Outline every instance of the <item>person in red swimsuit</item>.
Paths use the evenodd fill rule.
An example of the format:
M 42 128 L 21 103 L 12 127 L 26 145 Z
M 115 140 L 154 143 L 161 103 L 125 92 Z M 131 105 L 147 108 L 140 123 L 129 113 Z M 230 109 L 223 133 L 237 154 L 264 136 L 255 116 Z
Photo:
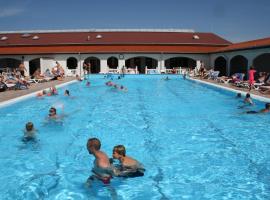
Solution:
M 256 72 L 256 70 L 251 66 L 248 73 L 249 75 L 249 92 L 254 86 L 255 80 L 254 79 L 254 75 Z

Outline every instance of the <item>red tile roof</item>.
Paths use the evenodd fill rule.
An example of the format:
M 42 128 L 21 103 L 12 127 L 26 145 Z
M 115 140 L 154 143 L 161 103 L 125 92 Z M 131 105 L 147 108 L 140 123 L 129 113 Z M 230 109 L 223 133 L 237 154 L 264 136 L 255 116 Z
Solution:
M 233 44 L 226 40 L 212 33 L 180 32 L 173 32 L 129 31 L 105 31 L 101 32 L 91 31 L 83 31 L 81 32 L 42 32 L 36 33 L 32 32 L 28 34 L 18 33 L 0 33 L 0 55 L 15 54 L 37 54 L 60 53 L 114 53 L 118 52 L 129 53 L 207 53 L 213 53 L 231 51 L 257 48 L 266 47 L 270 47 L 270 38 L 267 38 Z
M 257 48 L 270 47 L 270 36 L 269 38 L 265 38 L 256 40 L 249 41 L 238 43 L 232 44 L 226 47 L 219 48 L 218 50 L 214 51 L 215 52 L 221 52 L 234 51 L 239 50 L 252 49 Z
M 0 47 L 0 55 L 6 55 L 15 54 L 19 55 L 24 54 L 24 55 L 31 54 L 39 54 L 62 53 L 207 53 L 216 50 L 221 47 L 215 46 L 200 46 L 190 45 L 192 46 L 186 45 L 57 45 L 55 46 L 20 46 L 4 47 Z
M 97 45 L 107 45 L 116 44 L 120 45 L 129 44 L 167 44 L 176 45 L 181 44 L 204 45 L 222 45 L 226 46 L 232 43 L 212 33 L 204 33 L 182 32 L 144 32 L 140 31 L 128 32 L 122 32 L 119 31 L 115 32 L 70 32 L 36 33 L 30 33 L 28 37 L 23 36 L 28 36 L 20 33 L 14 33 L 0 34 L 0 46 L 27 45 L 33 46 L 38 45 L 68 45 L 72 44 Z M 193 36 L 196 35 L 200 38 L 198 39 L 194 39 Z M 1 40 L 2 37 L 9 37 L 5 40 Z M 38 37 L 38 39 L 33 39 L 34 35 Z

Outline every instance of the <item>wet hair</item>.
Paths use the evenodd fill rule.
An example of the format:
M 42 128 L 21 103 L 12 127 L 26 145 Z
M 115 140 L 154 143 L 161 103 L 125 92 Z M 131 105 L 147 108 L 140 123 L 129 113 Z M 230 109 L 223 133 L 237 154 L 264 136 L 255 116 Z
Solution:
M 124 145 L 118 145 L 114 147 L 113 150 L 114 151 L 118 153 L 119 155 L 126 156 L 126 151 Z
M 250 98 L 250 94 L 248 92 L 246 95 L 246 98 Z
M 237 97 L 241 98 L 239 97 L 241 97 L 241 93 L 237 93 Z
M 27 122 L 25 126 L 27 131 L 32 131 L 34 127 L 33 123 L 32 122 L 28 122 L 28 124 Z
M 101 143 L 99 139 L 95 138 L 92 138 L 88 139 L 87 145 L 87 148 L 89 151 L 90 147 L 94 147 L 95 150 L 100 150 L 101 146 Z
M 266 103 L 265 105 L 265 109 L 270 109 L 270 103 Z
M 65 90 L 65 95 L 66 93 L 69 97 L 70 95 L 70 94 L 69 90 Z
M 56 115 L 56 108 L 52 107 L 49 109 L 52 110 L 55 112 Z

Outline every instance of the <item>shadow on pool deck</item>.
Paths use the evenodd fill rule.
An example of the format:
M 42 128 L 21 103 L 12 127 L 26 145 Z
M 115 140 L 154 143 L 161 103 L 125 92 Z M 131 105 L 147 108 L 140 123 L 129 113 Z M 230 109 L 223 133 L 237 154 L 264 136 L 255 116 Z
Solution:
M 2 102 L 25 95 L 42 90 L 50 87 L 58 85 L 75 80 L 75 77 L 64 77 L 66 78 L 62 81 L 60 81 L 56 80 L 43 83 L 32 83 L 29 89 L 23 90 L 9 90 L 4 92 L 0 92 L 0 102 Z

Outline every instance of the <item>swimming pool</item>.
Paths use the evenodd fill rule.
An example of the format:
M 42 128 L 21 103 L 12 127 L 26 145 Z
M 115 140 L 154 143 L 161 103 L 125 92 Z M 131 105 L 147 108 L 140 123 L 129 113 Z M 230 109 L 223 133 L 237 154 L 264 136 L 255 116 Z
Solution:
M 133 75 L 115 81 L 128 87 L 129 91 L 125 93 L 105 86 L 103 76 L 90 76 L 91 87 L 86 87 L 85 82 L 72 84 L 60 89 L 60 95 L 41 99 L 32 98 L 0 109 L 0 192 L 1 199 L 136 199 L 246 199 L 269 199 L 270 195 L 269 181 L 270 177 L 269 165 L 270 159 L 270 135 L 268 126 L 270 121 L 269 115 L 252 115 L 240 114 L 245 110 L 236 108 L 242 103 L 234 98 L 235 94 L 216 89 L 188 80 L 184 80 L 179 76 L 171 76 L 169 81 L 163 80 L 164 76 L 157 75 L 139 76 Z M 113 145 L 122 144 L 127 147 L 127 154 L 142 162 L 147 170 L 144 177 L 126 179 L 114 178 L 109 186 L 105 186 L 100 183 L 94 184 L 92 188 L 87 188 L 83 185 L 91 172 L 93 158 L 86 150 L 86 142 L 89 137 L 98 137 L 102 143 L 102 150 L 111 156 Z M 25 143 L 21 140 L 25 123 L 32 120 L 38 130 L 38 141 Z M 45 118 L 48 114 L 49 108 L 53 105 L 68 115 L 62 123 L 45 123 Z M 73 98 L 62 96 L 64 89 L 69 89 Z M 265 105 L 261 102 L 257 102 L 253 109 L 260 109 Z

